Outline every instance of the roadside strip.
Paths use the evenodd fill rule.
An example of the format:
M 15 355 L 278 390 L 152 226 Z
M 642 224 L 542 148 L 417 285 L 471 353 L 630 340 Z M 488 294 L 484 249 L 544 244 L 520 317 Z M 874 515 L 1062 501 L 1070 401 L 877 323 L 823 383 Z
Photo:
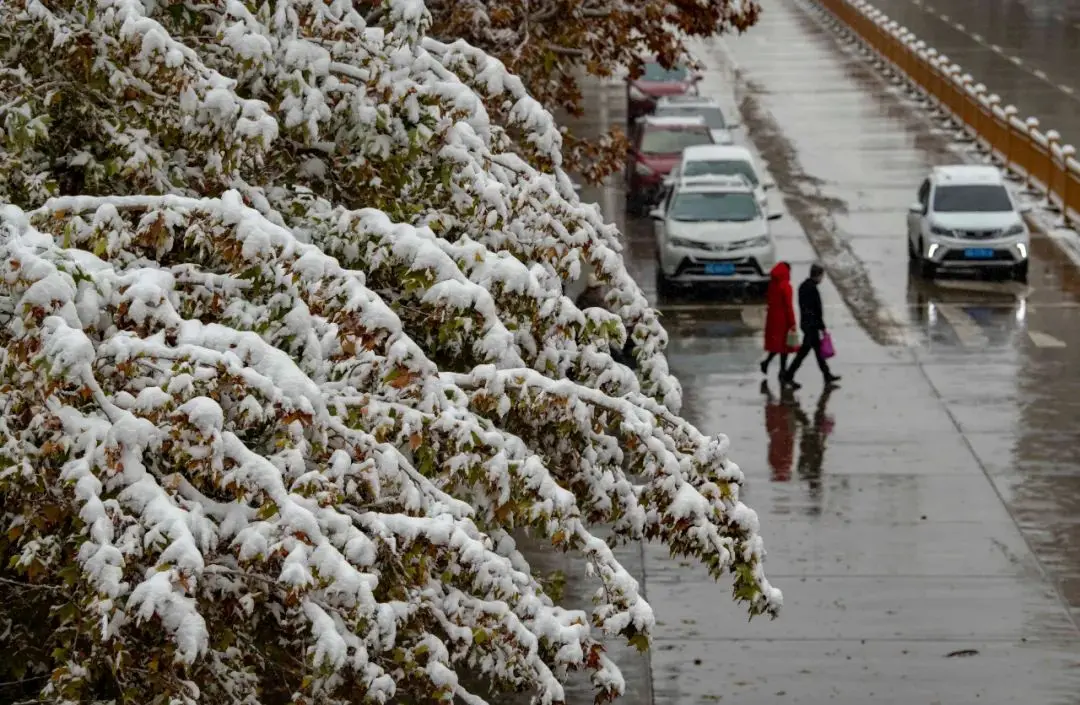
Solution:
M 805 0 L 831 17 L 833 28 L 861 44 L 885 73 L 905 82 L 910 91 L 923 101 L 929 109 L 952 123 L 980 150 L 1011 177 L 1022 182 L 1027 193 L 1039 198 L 1041 211 L 1028 214 L 1029 226 L 1047 236 L 1076 268 L 1080 268 L 1080 236 L 1070 228 L 1080 221 L 1080 162 L 1072 145 L 1060 145 L 1060 135 L 1054 130 L 1041 131 L 1038 119 L 1020 120 L 1016 106 L 1002 106 L 1000 97 L 989 92 L 987 87 L 903 27 L 863 0 Z

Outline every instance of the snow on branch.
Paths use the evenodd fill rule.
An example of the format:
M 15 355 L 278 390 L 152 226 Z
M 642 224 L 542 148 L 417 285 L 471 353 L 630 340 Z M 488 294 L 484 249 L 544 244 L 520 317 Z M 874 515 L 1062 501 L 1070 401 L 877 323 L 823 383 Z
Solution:
M 677 414 L 682 393 L 665 360 L 666 333 L 622 263 L 618 232 L 575 196 L 559 164 L 561 144 L 555 123 L 502 64 L 462 42 L 440 43 L 425 36 L 430 18 L 419 1 L 388 1 L 377 30 L 346 0 L 289 0 L 258 10 L 235 0 L 213 4 L 18 0 L 0 5 L 0 42 L 10 60 L 0 77 L 0 277 L 0 490 L 5 558 L 0 594 L 13 598 L 3 639 L 21 645 L 20 657 L 0 667 L 21 700 L 171 699 L 176 702 L 384 703 L 409 699 L 485 701 L 470 683 L 533 692 L 542 703 L 561 703 L 570 672 L 588 670 L 600 701 L 621 695 L 624 680 L 599 643 L 601 635 L 618 635 L 643 648 L 655 624 L 651 609 L 611 548 L 618 541 L 657 539 L 733 580 L 734 596 L 754 614 L 777 614 L 782 598 L 765 577 L 756 515 L 738 501 L 742 473 L 727 457 L 727 438 L 706 438 Z M 525 528 L 587 558 L 598 579 L 592 614 L 555 606 L 510 536 Z M 608 310 L 579 308 L 565 294 L 569 281 L 584 276 L 605 287 Z M 633 343 L 636 369 L 615 362 L 628 339 Z M 596 523 L 615 527 L 610 541 L 593 534 Z

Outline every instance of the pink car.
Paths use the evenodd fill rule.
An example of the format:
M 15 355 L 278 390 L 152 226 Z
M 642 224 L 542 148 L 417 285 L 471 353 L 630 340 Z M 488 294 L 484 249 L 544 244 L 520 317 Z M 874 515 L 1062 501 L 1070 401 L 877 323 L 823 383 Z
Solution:
M 643 115 L 649 114 L 654 110 L 657 100 L 662 97 L 697 93 L 697 86 L 700 76 L 684 65 L 676 65 L 666 70 L 657 60 L 649 60 L 644 65 L 644 72 L 638 79 L 627 79 L 627 94 L 628 120 L 632 124 L 635 119 Z
M 627 206 L 631 213 L 640 213 L 655 204 L 663 191 L 664 179 L 679 161 L 685 148 L 713 144 L 712 134 L 702 117 L 664 117 L 646 116 L 636 121 L 631 132 L 631 146 L 627 155 L 626 182 Z

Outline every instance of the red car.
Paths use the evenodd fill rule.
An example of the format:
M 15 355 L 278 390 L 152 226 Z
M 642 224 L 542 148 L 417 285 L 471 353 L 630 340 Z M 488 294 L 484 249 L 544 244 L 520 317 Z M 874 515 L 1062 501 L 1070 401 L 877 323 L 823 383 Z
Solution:
M 697 94 L 697 86 L 700 76 L 684 65 L 676 65 L 667 70 L 654 59 L 644 63 L 644 72 L 638 79 L 627 79 L 627 100 L 628 120 L 631 125 L 636 118 L 651 113 L 655 107 L 658 98 L 666 96 Z
M 710 129 L 702 117 L 659 117 L 647 116 L 637 120 L 631 131 L 631 146 L 627 155 L 627 165 L 625 181 L 627 190 L 627 204 L 631 212 L 639 213 L 655 204 L 662 194 L 664 179 L 679 161 L 684 148 L 714 143 Z

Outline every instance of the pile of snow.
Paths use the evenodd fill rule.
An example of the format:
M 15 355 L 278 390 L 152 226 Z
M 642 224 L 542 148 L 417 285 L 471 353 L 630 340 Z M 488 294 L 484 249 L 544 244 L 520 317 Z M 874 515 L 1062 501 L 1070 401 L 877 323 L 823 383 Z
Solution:
M 4 640 L 21 655 L 0 666 L 6 681 L 23 681 L 18 699 L 202 702 L 383 702 L 457 698 L 480 704 L 459 676 L 477 676 L 497 689 L 532 689 L 544 703 L 561 702 L 567 672 L 587 668 L 602 699 L 622 693 L 623 677 L 603 653 L 595 628 L 645 646 L 655 619 L 638 586 L 589 524 L 611 522 L 623 541 L 652 537 L 734 579 L 735 596 L 755 614 L 776 614 L 783 598 L 765 579 L 756 515 L 739 502 L 740 469 L 726 458 L 727 438 L 707 438 L 677 416 L 682 394 L 663 357 L 667 336 L 623 265 L 616 230 L 578 199 L 560 164 L 560 138 L 554 122 L 500 63 L 461 42 L 446 45 L 424 37 L 429 17 L 419 1 L 389 0 L 378 26 L 369 26 L 348 0 L 281 0 L 273 4 L 25 0 L 0 4 L 0 124 L 0 315 L 6 316 L 2 337 L 0 484 L 5 552 L 0 590 L 20 606 L 5 613 Z M 559 608 L 544 593 L 508 532 L 523 525 L 588 558 L 600 583 L 593 615 Z M 563 288 L 587 269 L 607 291 L 608 309 L 578 309 Z M 636 371 L 612 359 L 633 338 Z

